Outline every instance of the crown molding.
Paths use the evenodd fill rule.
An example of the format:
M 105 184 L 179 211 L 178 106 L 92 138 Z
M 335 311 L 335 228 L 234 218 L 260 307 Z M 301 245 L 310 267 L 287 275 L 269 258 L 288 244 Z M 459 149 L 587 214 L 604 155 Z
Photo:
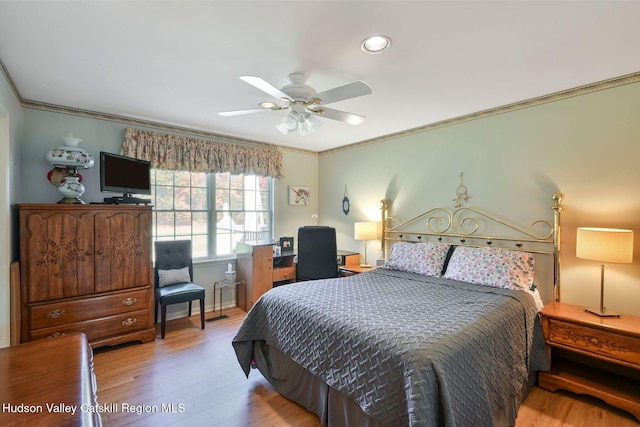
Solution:
M 590 93 L 624 85 L 640 82 L 640 72 L 637 72 L 589 84 L 518 102 L 473 113 L 398 132 L 362 141 L 328 150 L 320 151 L 318 155 L 324 155 L 398 138 L 465 122 L 536 106 Z
M 101 120 L 114 122 L 157 130 L 180 133 L 182 135 L 188 135 L 202 137 L 215 140 L 219 142 L 253 146 L 264 148 L 303 152 L 307 154 L 312 154 L 317 155 L 317 152 L 271 144 L 264 142 L 235 137 L 212 132 L 158 122 L 117 115 L 45 103 L 31 100 L 21 99 L 21 104 L 24 108 L 28 108 L 84 117 Z
M 640 71 L 565 90 L 560 91 L 534 98 L 480 111 L 430 124 L 366 140 L 319 152 L 292 147 L 273 144 L 225 135 L 212 132 L 158 122 L 62 106 L 23 99 L 20 94 L 3 62 L 0 57 L 0 68 L 16 97 L 24 108 L 30 108 L 121 123 L 131 125 L 208 138 L 223 142 L 269 148 L 320 156 L 424 132 L 444 127 L 536 106 L 624 85 L 640 82 Z
M 229 136 L 212 132 L 147 120 L 80 109 L 24 99 L 21 95 L 2 59 L 0 57 L 0 69 L 13 93 L 23 108 L 27 108 L 47 111 L 64 114 L 120 123 L 127 125 L 138 126 L 148 128 L 154 130 L 161 130 L 211 139 L 221 142 L 261 147 L 262 148 L 276 149 L 307 154 L 318 155 L 318 152 L 273 144 L 248 139 Z
M 2 72 L 12 91 L 19 102 L 22 103 L 22 98 L 19 92 L 4 63 L 0 57 L 0 69 Z

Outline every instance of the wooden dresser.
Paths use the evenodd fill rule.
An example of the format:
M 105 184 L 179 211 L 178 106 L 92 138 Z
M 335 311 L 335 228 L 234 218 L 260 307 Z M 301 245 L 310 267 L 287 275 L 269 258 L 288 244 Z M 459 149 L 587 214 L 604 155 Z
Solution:
M 588 394 L 601 399 L 613 406 L 626 410 L 640 420 L 640 317 L 623 314 L 620 318 L 601 317 L 585 311 L 584 307 L 557 302 L 553 302 L 546 305 L 541 312 L 543 331 L 547 346 L 551 367 L 551 372 L 539 372 L 539 386 L 550 391 L 563 389 L 582 394 Z
M 236 264 L 237 278 L 245 283 L 237 285 L 237 304 L 241 309 L 248 311 L 262 294 L 273 288 L 274 283 L 281 283 L 295 281 L 296 273 L 293 253 L 288 254 L 284 253 L 274 259 L 273 252 L 273 245 L 277 242 L 267 241 L 257 241 L 253 242 L 237 242 L 237 260 Z
M 0 425 L 55 426 L 101 426 L 101 419 L 96 394 L 96 384 L 93 368 L 92 351 L 84 334 L 71 334 L 46 340 L 41 340 L 0 349 L 0 401 L 2 405 L 0 412 Z
M 151 341 L 155 339 L 153 282 L 153 272 L 151 260 L 151 207 L 134 205 L 85 205 L 32 204 L 19 206 L 21 289 L 21 343 L 76 332 L 84 332 L 93 347 L 118 344 L 129 341 Z

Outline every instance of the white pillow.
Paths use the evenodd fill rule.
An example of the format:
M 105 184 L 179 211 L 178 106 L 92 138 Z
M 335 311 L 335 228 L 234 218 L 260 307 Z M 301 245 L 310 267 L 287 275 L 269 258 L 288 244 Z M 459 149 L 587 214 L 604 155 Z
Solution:
M 181 283 L 187 283 L 191 282 L 189 271 L 189 267 L 185 267 L 180 269 L 158 270 L 159 281 L 158 286 L 163 287 L 169 285 Z
M 518 290 L 527 290 L 533 285 L 535 260 L 533 254 L 526 252 L 513 251 L 497 248 L 483 248 L 458 246 L 454 251 L 443 277 L 447 278 L 481 285 Z

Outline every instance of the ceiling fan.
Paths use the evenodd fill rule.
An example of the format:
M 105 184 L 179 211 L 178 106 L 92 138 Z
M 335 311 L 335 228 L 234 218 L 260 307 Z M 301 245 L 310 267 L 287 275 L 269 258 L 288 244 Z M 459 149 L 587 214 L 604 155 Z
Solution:
M 303 136 L 311 134 L 323 124 L 316 116 L 320 116 L 354 125 L 362 124 L 366 117 L 361 115 L 342 111 L 326 107 L 324 105 L 373 93 L 366 83 L 359 81 L 318 93 L 310 86 L 306 84 L 307 76 L 302 73 L 293 73 L 288 76 L 291 83 L 279 90 L 259 77 L 251 76 L 241 76 L 240 79 L 266 93 L 277 100 L 273 101 L 265 101 L 258 104 L 260 108 L 220 112 L 218 114 L 222 116 L 233 116 L 268 111 L 291 110 L 276 127 L 280 131 L 285 134 L 297 130 Z

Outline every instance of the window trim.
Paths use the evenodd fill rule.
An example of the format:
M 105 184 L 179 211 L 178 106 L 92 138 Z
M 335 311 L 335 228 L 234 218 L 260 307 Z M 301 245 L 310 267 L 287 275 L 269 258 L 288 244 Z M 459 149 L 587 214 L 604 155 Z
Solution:
M 232 252 L 221 255 L 216 255 L 218 249 L 216 240 L 217 232 L 217 223 L 216 219 L 219 212 L 216 208 L 215 198 L 217 189 L 215 173 L 209 172 L 206 177 L 206 192 L 207 204 L 206 211 L 208 215 L 207 226 L 207 250 L 208 256 L 193 257 L 194 262 L 202 263 L 207 262 L 214 262 L 220 260 L 234 259 L 237 256 L 234 248 Z M 273 240 L 274 236 L 275 216 L 274 212 L 275 208 L 275 178 L 271 177 L 265 177 L 267 180 L 267 209 L 262 210 L 268 214 L 269 239 Z M 158 212 L 204 212 L 201 210 L 162 210 L 158 211 L 154 202 L 153 208 L 152 241 L 158 240 L 156 234 L 157 230 L 156 217 Z M 152 177 L 153 197 L 157 198 L 156 178 L 154 174 Z M 238 175 L 258 177 L 258 175 L 246 174 L 235 174 L 228 172 L 232 175 Z M 229 210 L 224 212 L 247 212 L 245 211 Z M 162 169 L 153 168 L 152 171 L 166 171 Z M 172 184 L 172 188 L 176 189 L 175 178 Z M 175 217 L 174 219 L 174 239 L 175 237 Z M 192 233 L 189 238 L 194 238 Z M 184 171 L 190 173 L 200 173 L 194 172 Z

